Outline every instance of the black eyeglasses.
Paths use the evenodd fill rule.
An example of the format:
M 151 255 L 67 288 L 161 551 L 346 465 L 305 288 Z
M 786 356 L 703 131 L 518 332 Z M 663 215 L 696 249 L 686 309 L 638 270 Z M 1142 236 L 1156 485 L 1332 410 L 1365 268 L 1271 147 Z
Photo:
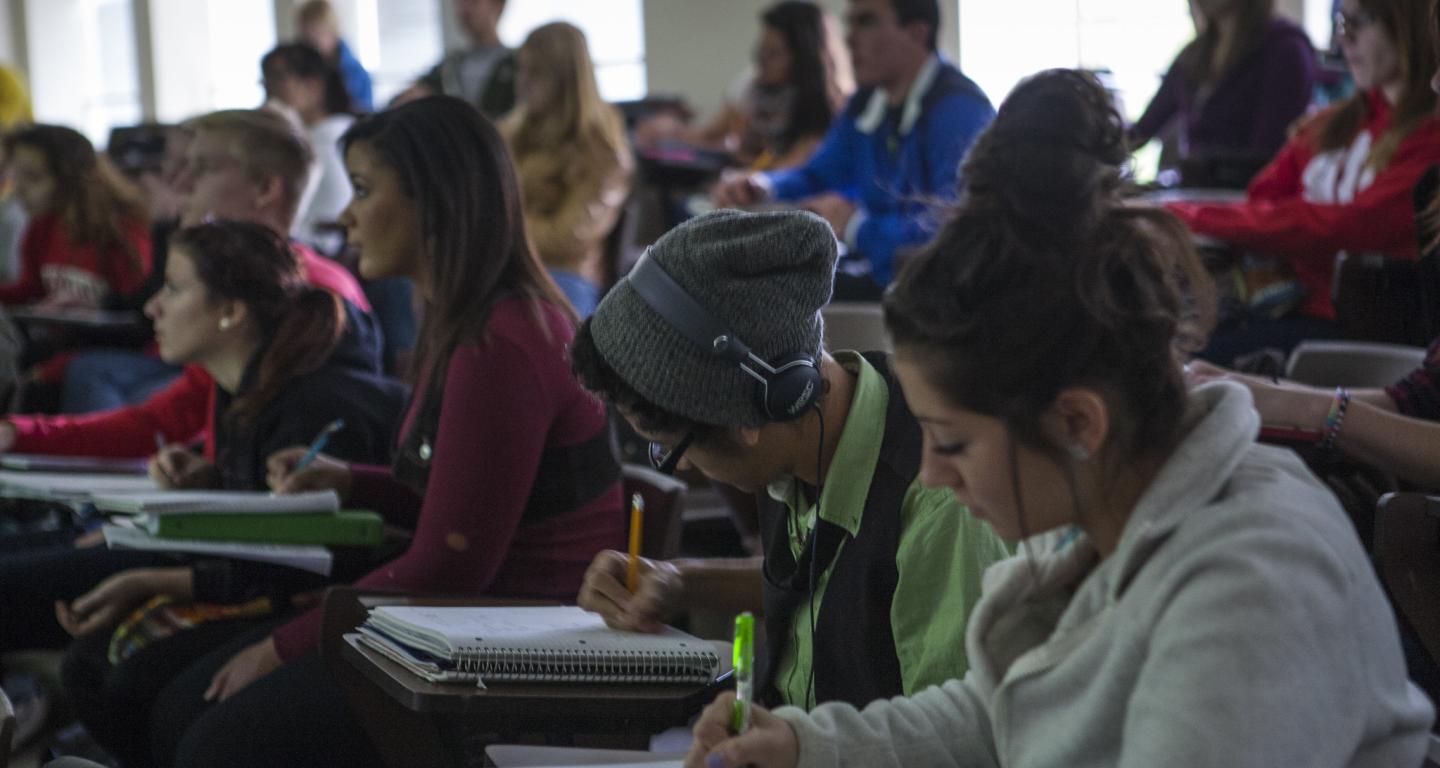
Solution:
M 672 475 L 685 451 L 694 440 L 694 432 L 688 432 L 681 440 L 668 450 L 664 444 L 652 441 L 649 446 L 649 459 L 652 466 L 658 471 L 666 475 Z
M 1341 10 L 1336 12 L 1333 18 L 1334 32 L 1337 37 L 1353 37 L 1375 22 L 1375 17 L 1370 13 L 1362 9 L 1352 13 Z

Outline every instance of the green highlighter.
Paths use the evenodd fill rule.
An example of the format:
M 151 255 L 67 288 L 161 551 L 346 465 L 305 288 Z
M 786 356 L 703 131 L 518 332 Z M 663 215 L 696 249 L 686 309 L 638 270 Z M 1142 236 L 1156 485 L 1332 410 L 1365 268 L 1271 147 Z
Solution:
M 731 720 L 731 730 L 738 734 L 746 732 L 750 724 L 753 689 L 754 622 L 754 615 L 747 611 L 736 616 L 733 650 L 733 664 L 736 683 L 736 697 L 732 707 Z

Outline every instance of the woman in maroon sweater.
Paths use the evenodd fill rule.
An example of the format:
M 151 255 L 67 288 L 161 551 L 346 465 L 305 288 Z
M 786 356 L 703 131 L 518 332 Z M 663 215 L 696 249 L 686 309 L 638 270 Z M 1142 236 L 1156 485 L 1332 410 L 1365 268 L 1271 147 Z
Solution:
M 431 97 L 361 119 L 342 140 L 355 198 L 341 217 L 365 278 L 411 277 L 424 301 L 414 397 L 405 420 L 397 458 L 391 468 L 363 467 L 321 457 L 301 471 L 292 470 L 304 448 L 279 452 L 270 461 L 272 485 L 280 492 L 334 487 L 351 507 L 375 507 L 392 522 L 412 525 L 416 535 L 405 554 L 356 582 L 361 586 L 395 591 L 574 599 L 589 561 L 602 549 L 620 546 L 625 534 L 617 464 L 603 407 L 573 380 L 565 354 L 576 320 L 573 311 L 528 246 L 513 163 L 495 129 L 470 105 L 451 97 Z M 222 650 L 191 667 L 166 690 L 152 711 L 152 744 L 158 765 L 376 764 L 378 758 L 317 658 L 321 617 L 316 610 Z

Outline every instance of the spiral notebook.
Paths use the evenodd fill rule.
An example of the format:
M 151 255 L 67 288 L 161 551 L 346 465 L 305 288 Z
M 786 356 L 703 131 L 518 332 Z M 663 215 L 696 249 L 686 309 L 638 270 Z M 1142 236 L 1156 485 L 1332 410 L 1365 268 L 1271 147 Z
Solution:
M 720 668 L 720 659 L 711 644 L 669 627 L 657 634 L 626 632 L 607 628 L 600 616 L 572 606 L 516 607 L 384 606 L 374 608 L 360 630 L 361 642 L 431 682 L 469 682 L 483 685 L 498 682 L 712 683 Z

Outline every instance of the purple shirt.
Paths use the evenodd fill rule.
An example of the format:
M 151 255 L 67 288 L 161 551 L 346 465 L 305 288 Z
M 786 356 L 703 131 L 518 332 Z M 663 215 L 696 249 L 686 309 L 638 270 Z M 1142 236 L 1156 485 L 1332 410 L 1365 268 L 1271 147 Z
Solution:
M 1312 45 L 1301 28 L 1288 21 L 1276 18 L 1269 23 L 1259 46 L 1222 78 L 1210 94 L 1201 100 L 1178 57 L 1167 72 L 1157 93 L 1131 131 L 1132 143 L 1139 144 L 1154 137 L 1173 121 L 1179 121 L 1179 153 L 1182 158 L 1205 156 L 1229 156 L 1264 159 L 1274 156 L 1286 140 L 1289 126 L 1302 115 L 1310 102 L 1317 77 L 1317 65 Z

